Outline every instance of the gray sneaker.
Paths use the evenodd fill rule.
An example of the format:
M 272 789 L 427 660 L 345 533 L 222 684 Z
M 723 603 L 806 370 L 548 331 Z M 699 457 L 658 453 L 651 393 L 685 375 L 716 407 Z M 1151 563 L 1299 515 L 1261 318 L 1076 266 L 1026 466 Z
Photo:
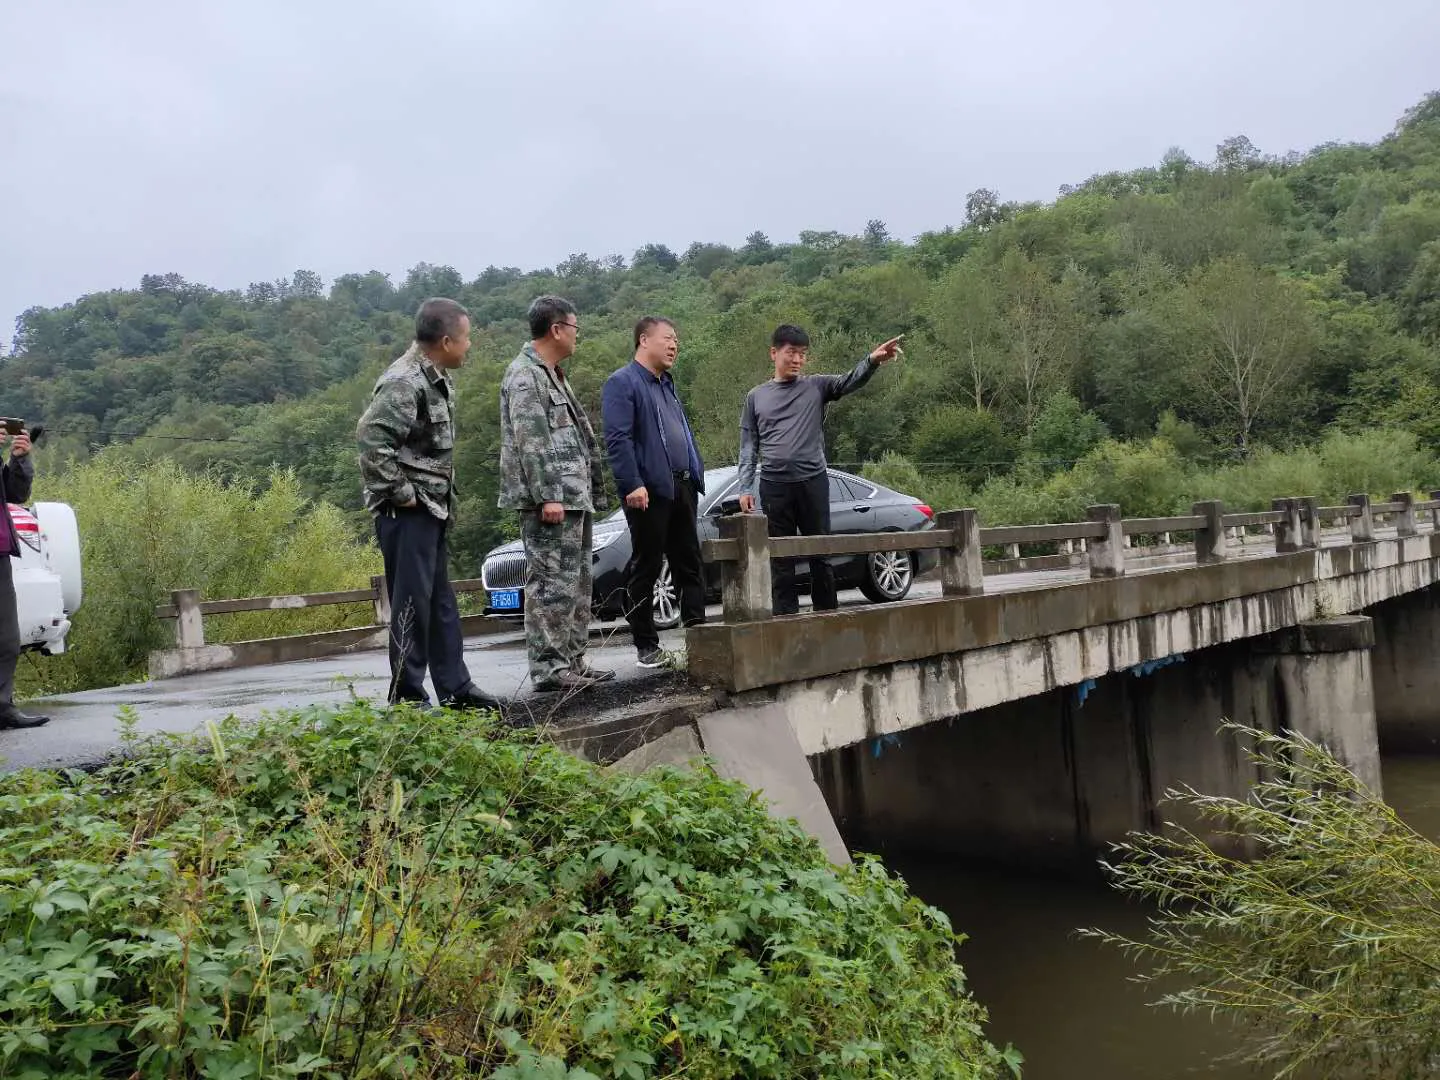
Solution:
M 668 666 L 669 662 L 668 656 L 662 649 L 654 648 L 639 651 L 636 663 L 639 668 L 656 669 Z

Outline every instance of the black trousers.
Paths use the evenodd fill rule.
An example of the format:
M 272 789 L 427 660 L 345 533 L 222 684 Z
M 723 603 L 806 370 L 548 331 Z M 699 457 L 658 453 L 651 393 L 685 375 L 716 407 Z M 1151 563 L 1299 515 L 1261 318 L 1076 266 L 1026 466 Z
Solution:
M 13 581 L 13 560 L 9 554 L 0 554 L 0 715 L 12 720 L 18 712 L 13 702 L 15 674 L 20 653 L 20 637 L 16 596 Z
M 389 701 L 429 702 L 424 683 L 427 667 L 440 701 L 472 689 L 472 681 L 463 659 L 463 643 L 456 600 L 448 578 L 447 525 L 423 509 L 418 507 L 381 513 L 376 519 L 377 542 L 381 549 L 390 604 L 389 658 L 392 675 Z
M 762 507 L 768 519 L 768 532 L 771 537 L 828 535 L 831 527 L 828 475 L 822 473 L 815 477 L 794 483 L 760 480 L 760 494 Z M 772 570 L 772 605 L 775 615 L 795 614 L 799 611 L 794 559 L 779 559 L 774 562 Z M 811 556 L 809 564 L 813 610 L 835 610 L 838 603 L 833 571 L 827 559 Z
M 627 567 L 627 617 L 637 652 L 658 648 L 659 640 L 654 621 L 653 591 L 664 561 L 668 557 L 672 581 L 678 593 L 682 624 L 688 626 L 705 622 L 704 582 L 697 528 L 696 492 L 693 482 L 676 477 L 674 499 L 661 498 L 651 495 L 647 509 L 639 510 L 626 506 L 625 512 L 632 543 L 632 554 Z

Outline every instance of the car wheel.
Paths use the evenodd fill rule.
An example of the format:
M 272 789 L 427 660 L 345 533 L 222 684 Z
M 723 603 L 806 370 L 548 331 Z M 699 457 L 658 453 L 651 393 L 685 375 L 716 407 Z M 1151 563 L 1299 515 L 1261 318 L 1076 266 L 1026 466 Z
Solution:
M 677 594 L 667 560 L 662 563 L 661 571 L 653 590 L 653 601 L 654 623 L 658 630 L 668 630 L 679 626 L 681 619 Z
M 861 592 L 870 600 L 877 603 L 898 601 L 904 598 L 910 590 L 914 577 L 914 566 L 910 552 L 875 552 L 868 557 L 865 574 L 860 583 Z

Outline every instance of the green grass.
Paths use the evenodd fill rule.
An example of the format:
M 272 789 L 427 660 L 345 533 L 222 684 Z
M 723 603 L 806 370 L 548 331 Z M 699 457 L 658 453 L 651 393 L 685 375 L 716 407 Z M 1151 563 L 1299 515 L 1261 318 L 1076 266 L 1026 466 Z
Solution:
M 675 1077 L 996 1077 L 1018 1074 L 1019 1054 L 991 1047 L 953 951 L 958 942 L 943 914 L 922 904 L 872 860 L 838 872 L 795 824 L 774 822 L 746 790 L 707 771 L 658 770 L 636 778 L 606 771 L 479 717 L 404 711 L 386 714 L 361 705 L 276 716 L 250 728 L 227 723 L 200 741 L 168 740 L 135 748 L 134 756 L 95 775 L 24 772 L 0 777 L 0 882 L 0 1077 L 434 1077 L 479 1074 L 509 1080 Z

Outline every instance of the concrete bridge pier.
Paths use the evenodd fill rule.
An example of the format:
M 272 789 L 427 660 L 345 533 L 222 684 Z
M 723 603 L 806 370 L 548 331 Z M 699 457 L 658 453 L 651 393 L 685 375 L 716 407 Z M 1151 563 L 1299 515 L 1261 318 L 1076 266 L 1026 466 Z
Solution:
M 1375 648 L 1373 656 L 1375 704 L 1381 745 L 1387 751 L 1410 753 L 1432 753 L 1440 751 L 1440 587 L 1431 586 L 1386 601 L 1369 609 L 1375 621 Z
M 1371 656 L 1376 640 L 1373 620 L 1366 616 L 1348 615 L 1303 623 L 1255 642 L 1258 655 L 1273 657 L 1274 671 L 1269 677 L 1276 696 L 1276 723 L 1319 742 L 1378 794 L 1382 793 L 1375 687 Z
M 1369 618 L 1351 616 L 1302 624 L 1291 632 L 1221 645 L 1140 665 L 1080 686 L 1065 687 L 813 756 L 812 769 L 851 850 L 911 849 L 1034 866 L 1088 868 L 1131 830 L 1157 830 L 1166 819 L 1193 829 L 1223 848 L 1243 855 L 1243 848 L 1162 801 L 1165 790 L 1187 784 L 1208 794 L 1243 796 L 1259 778 L 1239 735 L 1219 728 L 1224 719 L 1264 730 L 1295 729 L 1322 742 L 1378 791 L 1380 779 L 1370 655 L 1373 632 Z

